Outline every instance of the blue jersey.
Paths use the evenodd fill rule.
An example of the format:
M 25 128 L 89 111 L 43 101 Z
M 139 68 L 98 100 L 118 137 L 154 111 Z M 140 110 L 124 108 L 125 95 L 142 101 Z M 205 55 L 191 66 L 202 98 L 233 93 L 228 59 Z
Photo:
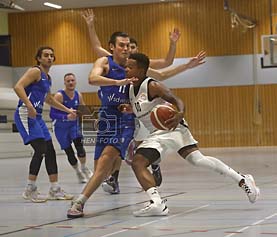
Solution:
M 104 106 L 112 107 L 116 107 L 121 104 L 125 103 L 129 103 L 129 92 L 128 94 L 129 89 L 129 85 L 126 85 L 122 86 L 100 86 L 100 95 L 101 105 Z M 120 80 L 125 79 L 125 68 L 119 65 L 114 62 L 112 56 L 108 56 L 109 70 L 109 72 L 104 77 L 111 78 L 116 80 Z
M 31 141 L 42 138 L 46 141 L 51 140 L 51 136 L 45 123 L 41 116 L 45 99 L 50 90 L 51 84 L 51 80 L 50 76 L 45 73 L 41 71 L 41 77 L 38 82 L 34 82 L 26 87 L 25 91 L 29 99 L 33 106 L 36 110 L 37 114 L 36 118 L 32 118 L 28 117 L 28 112 L 27 108 L 21 99 L 20 99 L 16 110 L 14 116 L 14 120 L 18 130 L 23 140 L 25 145 L 29 144 Z M 39 66 L 35 66 L 37 67 L 41 70 Z
M 38 116 L 41 116 L 45 99 L 50 90 L 51 84 L 51 80 L 50 76 L 42 71 L 41 72 L 41 78 L 38 82 L 34 82 L 26 87 L 25 90 L 26 93 L 28 98 L 36 110 Z M 25 107 L 25 105 L 21 99 L 20 99 L 18 103 L 17 109 L 18 109 L 23 106 Z M 37 67 L 41 70 L 39 66 L 35 66 Z
M 131 139 L 133 135 L 134 127 L 132 124 L 134 120 L 133 115 L 127 115 L 119 111 L 118 108 L 119 105 L 125 103 L 129 103 L 129 85 L 125 85 L 123 86 L 101 86 L 98 92 L 99 99 L 101 100 L 101 107 L 99 111 L 99 117 L 97 142 L 95 150 L 95 158 L 96 160 L 100 157 L 102 152 L 106 145 L 111 145 L 117 148 L 120 152 L 120 156 L 124 158 L 127 147 L 129 143 L 126 139 L 126 147 L 123 136 L 124 135 Z M 105 77 L 117 80 L 121 80 L 126 78 L 125 68 L 115 63 L 112 56 L 108 56 L 109 70 Z M 128 135 L 124 133 L 124 128 L 129 127 L 125 125 L 130 123 L 130 132 L 128 129 Z
M 51 107 L 50 112 L 50 117 L 52 118 L 53 122 L 55 135 L 60 145 L 62 150 L 66 149 L 71 146 L 72 141 L 73 141 L 78 138 L 82 138 L 82 136 L 81 131 L 79 125 L 79 120 L 77 119 L 72 121 L 67 119 L 67 117 L 68 113 L 65 112 Z M 80 102 L 79 99 L 79 95 L 78 91 L 74 90 L 74 96 L 72 99 L 68 97 L 64 90 L 59 90 L 63 97 L 63 105 L 68 108 L 71 108 L 77 110 Z
M 53 121 L 55 126 L 66 126 L 66 124 L 72 124 L 76 123 L 76 120 L 72 121 L 67 120 L 67 117 L 68 113 L 57 109 L 52 107 L 51 106 L 50 113 L 50 117 Z M 62 94 L 63 98 L 63 103 L 62 103 L 65 107 L 70 108 L 77 110 L 80 102 L 79 99 L 79 94 L 75 89 L 74 93 L 74 97 L 72 99 L 68 97 L 64 90 L 59 90 L 58 92 Z

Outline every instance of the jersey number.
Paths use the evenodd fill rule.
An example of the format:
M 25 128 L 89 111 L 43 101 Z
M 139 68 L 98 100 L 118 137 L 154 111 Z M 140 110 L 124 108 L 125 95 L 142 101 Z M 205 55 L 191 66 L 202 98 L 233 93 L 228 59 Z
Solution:
M 135 104 L 134 104 L 137 111 L 137 112 L 141 112 L 142 111 L 140 106 L 139 102 L 135 102 Z
M 125 93 L 126 87 L 126 85 L 121 86 L 119 88 L 119 92 L 124 93 Z

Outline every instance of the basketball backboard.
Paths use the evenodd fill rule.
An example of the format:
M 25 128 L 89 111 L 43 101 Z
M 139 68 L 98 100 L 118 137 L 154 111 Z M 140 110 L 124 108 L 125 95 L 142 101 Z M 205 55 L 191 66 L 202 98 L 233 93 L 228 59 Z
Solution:
M 275 35 L 262 35 L 262 40 L 261 38 L 262 46 L 262 53 L 261 64 L 262 68 L 264 68 L 277 67 L 277 34 Z

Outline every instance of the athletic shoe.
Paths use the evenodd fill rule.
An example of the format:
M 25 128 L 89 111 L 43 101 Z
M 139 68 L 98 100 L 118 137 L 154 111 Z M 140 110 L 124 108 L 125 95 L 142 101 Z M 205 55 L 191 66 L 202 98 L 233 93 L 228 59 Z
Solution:
M 79 201 L 75 201 L 77 200 L 73 201 L 72 200 L 71 207 L 67 212 L 67 217 L 70 218 L 79 218 L 84 216 L 83 210 L 84 206 L 84 204 Z
M 146 207 L 145 207 L 140 210 L 133 212 L 133 215 L 137 217 L 155 216 L 164 216 L 168 215 L 169 210 L 165 204 L 165 201 L 162 201 L 160 204 L 156 203 L 154 203 L 151 199 L 149 203 Z
M 162 176 L 161 172 L 160 165 L 151 165 L 152 172 L 152 176 L 153 175 L 155 180 L 156 186 L 160 186 L 162 182 Z
M 82 173 L 86 176 L 84 177 L 88 180 L 92 177 L 93 173 L 88 167 L 84 167 L 82 170 Z
M 29 187 L 29 184 L 28 186 L 25 190 L 22 195 L 25 200 L 29 200 L 35 203 L 42 203 L 47 201 L 47 197 L 43 196 L 40 196 L 40 193 L 38 191 L 36 186 L 32 187 Z
M 249 174 L 242 176 L 245 178 L 239 183 L 240 186 L 246 193 L 250 202 L 252 203 L 256 202 L 259 197 L 260 193 L 260 189 L 255 185 L 255 182 L 253 176 Z
M 102 184 L 102 187 L 104 191 L 109 193 L 112 194 L 119 194 L 120 192 L 118 180 L 117 182 L 113 177 L 109 177 L 111 178 L 105 180 Z
M 79 183 L 87 183 L 88 180 L 87 179 L 83 173 L 84 172 L 78 171 L 76 173 Z
M 55 188 L 55 189 L 51 187 L 49 191 L 48 199 L 51 200 L 71 200 L 75 197 L 72 195 L 67 193 L 59 187 Z

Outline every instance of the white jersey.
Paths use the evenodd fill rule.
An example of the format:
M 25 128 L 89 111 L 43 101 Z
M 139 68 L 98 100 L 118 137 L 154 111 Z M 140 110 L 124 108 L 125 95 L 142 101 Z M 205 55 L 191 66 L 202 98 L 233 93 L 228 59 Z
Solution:
M 148 89 L 149 82 L 153 80 L 155 80 L 149 77 L 142 82 L 138 91 L 137 95 L 135 95 L 134 88 L 133 84 L 130 87 L 129 92 L 129 96 L 130 102 L 132 106 L 133 111 L 136 116 L 143 124 L 147 130 L 151 133 L 156 130 L 157 130 L 152 124 L 150 117 L 151 112 L 153 108 L 157 105 L 161 104 L 166 103 L 166 101 L 159 97 L 152 100 L 151 101 L 149 100 Z
M 151 124 L 150 114 L 152 110 L 156 105 L 166 103 L 166 101 L 159 97 L 154 99 L 150 101 L 148 96 L 148 86 L 150 81 L 154 79 L 148 77 L 142 82 L 138 91 L 136 96 L 134 92 L 134 87 L 135 86 L 131 85 L 129 91 L 129 97 L 131 105 L 132 105 L 133 111 L 136 116 L 143 124 L 150 133 L 145 137 L 141 137 L 142 142 L 137 149 L 142 148 L 149 148 L 156 149 L 160 153 L 160 157 L 166 157 L 167 150 L 172 150 L 177 153 L 181 148 L 191 145 L 197 144 L 197 141 L 193 137 L 190 132 L 188 128 L 185 119 L 180 123 L 175 130 L 171 131 L 165 130 L 158 130 Z M 161 160 L 158 160 L 154 163 L 157 163 Z

